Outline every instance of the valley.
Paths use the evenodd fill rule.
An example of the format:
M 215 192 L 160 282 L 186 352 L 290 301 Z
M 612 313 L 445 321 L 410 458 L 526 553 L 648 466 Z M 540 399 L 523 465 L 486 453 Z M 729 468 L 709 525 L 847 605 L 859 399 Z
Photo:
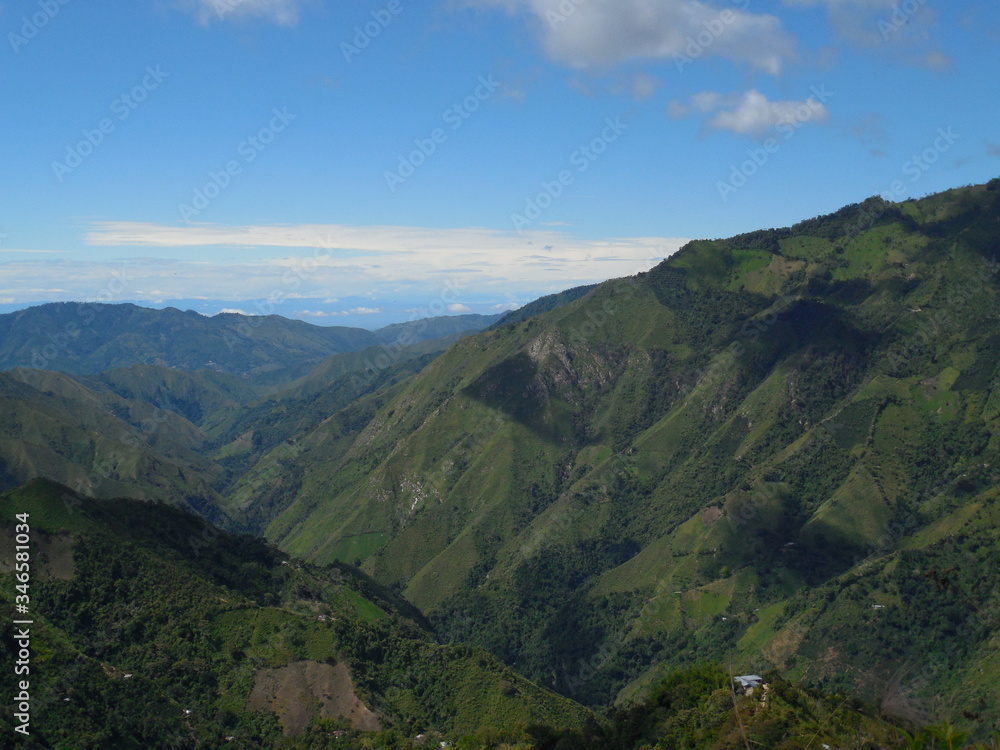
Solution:
M 650 271 L 545 297 L 508 315 L 436 318 L 373 330 L 313 326 L 280 318 L 147 310 L 130 305 L 54 304 L 0 316 L 0 484 L 4 522 L 29 506 L 42 542 L 40 663 L 79 674 L 79 683 L 46 677 L 52 695 L 82 708 L 45 705 L 62 732 L 87 732 L 89 746 L 142 747 L 168 736 L 180 747 L 213 747 L 231 735 L 244 747 L 409 747 L 417 733 L 461 747 L 737 748 L 748 738 L 765 747 L 914 747 L 929 724 L 987 744 L 1000 732 L 1000 180 L 897 203 L 873 198 L 787 228 L 692 242 Z M 733 674 L 766 675 L 773 698 L 734 695 Z M 54 550 L 68 533 L 73 573 Z M 75 747 L 53 734 L 36 747 Z

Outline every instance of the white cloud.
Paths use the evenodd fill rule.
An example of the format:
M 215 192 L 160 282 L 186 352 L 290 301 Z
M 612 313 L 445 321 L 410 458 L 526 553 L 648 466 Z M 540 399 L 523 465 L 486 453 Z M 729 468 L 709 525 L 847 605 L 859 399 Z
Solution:
M 755 89 L 743 93 L 724 96 L 715 92 L 703 92 L 693 95 L 687 102 L 672 100 L 667 108 L 667 114 L 672 120 L 693 114 L 707 115 L 706 127 L 713 130 L 724 130 L 740 135 L 759 137 L 775 128 L 797 128 L 808 122 L 826 122 L 829 118 L 829 112 L 824 104 L 813 95 L 802 101 L 785 100 L 771 101 L 763 94 Z
M 295 311 L 295 315 L 299 316 L 321 318 L 379 314 L 384 312 L 384 308 L 356 307 L 348 310 L 336 311 L 308 310 Z
M 181 8 L 193 13 L 200 24 L 205 25 L 218 21 L 246 18 L 258 18 L 284 26 L 291 26 L 297 23 L 302 0 L 181 0 Z
M 637 273 L 678 249 L 687 240 L 676 238 L 643 237 L 585 241 L 560 230 L 544 230 L 519 232 L 477 228 L 444 229 L 398 226 L 301 225 L 253 226 L 189 225 L 181 226 L 128 222 L 97 222 L 85 236 L 86 244 L 104 247 L 157 248 L 166 254 L 170 248 L 205 248 L 203 264 L 211 262 L 211 248 L 227 248 L 218 254 L 229 262 L 241 250 L 268 248 L 286 248 L 285 252 L 252 265 L 258 272 L 301 280 L 289 292 L 334 298 L 356 295 L 359 288 L 381 288 L 386 282 L 411 283 L 415 280 L 462 279 L 478 285 L 511 282 L 534 284 L 584 283 Z M 545 253 L 546 268 L 537 267 L 538 254 L 550 244 L 554 249 Z M 319 292 L 307 287 L 306 279 L 323 282 Z M 287 254 L 289 247 L 299 249 L 299 256 Z
M 703 113 L 709 112 L 723 105 L 725 100 L 721 93 L 714 92 L 701 92 L 694 94 L 691 98 L 691 104 L 694 108 Z
M 236 314 L 246 316 L 255 314 L 246 311 L 238 308 L 225 308 L 220 310 L 218 314 Z
M 470 313 L 472 312 L 471 308 L 470 308 L 465 305 L 460 303 L 455 303 L 457 304 L 452 304 L 447 307 L 448 312 L 453 313 L 459 314 L 464 313 Z
M 666 108 L 666 113 L 671 120 L 678 120 L 682 119 L 688 115 L 690 111 L 689 105 L 680 100 L 676 100 L 676 99 L 669 102 Z
M 525 299 L 563 289 L 645 271 L 686 244 L 683 238 L 646 237 L 582 239 L 560 229 L 546 228 L 521 233 L 479 228 L 442 229 L 398 226 L 287 225 L 277 226 L 164 225 L 132 222 L 93 223 L 84 238 L 91 250 L 64 256 L 26 256 L 1 263 L 4 288 L 0 296 L 15 298 L 12 304 L 70 300 L 119 302 L 128 300 L 197 299 L 223 300 L 225 306 L 263 313 L 278 311 L 294 300 L 316 300 L 302 305 L 312 311 L 355 315 L 374 314 L 380 306 L 356 299 L 444 299 L 446 303 L 471 305 L 477 300 Z M 361 304 L 353 310 L 337 311 L 337 299 L 344 307 Z
M 48 295 L 59 295 L 68 293 L 70 290 L 62 288 L 30 287 L 17 287 L 11 288 L 0 289 L 0 293 L 11 294 Z M 14 277 L 12 274 L 7 277 L 13 281 Z M 17 299 L 22 299 L 22 296 Z
M 942 72 L 951 68 L 954 64 L 952 58 L 937 49 L 918 56 L 916 60 L 917 64 L 930 70 L 937 72 Z
M 775 16 L 751 13 L 735 8 L 718 9 L 700 0 L 464 0 L 465 5 L 475 7 L 499 7 L 511 13 L 526 12 L 534 18 L 545 52 L 556 62 L 579 69 L 613 65 L 636 59 L 676 59 L 683 56 L 690 61 L 706 54 L 744 63 L 774 75 L 779 74 L 784 62 L 795 57 L 795 42 Z

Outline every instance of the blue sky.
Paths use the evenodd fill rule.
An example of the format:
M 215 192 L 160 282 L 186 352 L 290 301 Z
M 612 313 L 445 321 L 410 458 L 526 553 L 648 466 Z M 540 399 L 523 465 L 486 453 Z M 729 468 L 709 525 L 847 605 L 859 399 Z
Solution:
M 990 179 L 1000 173 L 1000 99 L 995 92 L 1000 49 L 1000 7 L 981 0 L 412 0 L 382 0 L 345 4 L 314 0 L 135 0 L 95 4 L 73 0 L 0 2 L 2 164 L 0 168 L 0 311 L 67 299 L 169 304 L 210 314 L 226 309 L 277 313 L 317 323 L 374 327 L 424 314 L 498 312 L 562 288 L 643 271 L 693 237 L 718 237 L 798 221 L 877 194 L 897 200 Z

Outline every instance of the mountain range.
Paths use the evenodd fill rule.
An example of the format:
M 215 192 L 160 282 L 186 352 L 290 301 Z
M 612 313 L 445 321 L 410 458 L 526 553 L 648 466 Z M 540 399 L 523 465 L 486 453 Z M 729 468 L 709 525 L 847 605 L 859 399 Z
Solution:
M 741 708 L 720 710 L 718 665 L 771 677 L 791 702 L 823 713 L 797 684 L 866 701 L 884 718 L 861 719 L 875 747 L 895 747 L 897 725 L 915 726 L 946 718 L 982 740 L 1000 728 L 1000 480 L 1000 264 L 1000 179 L 899 204 L 874 198 L 790 227 L 692 243 L 648 272 L 554 295 L 499 319 L 463 316 L 370 331 L 317 327 L 272 316 L 256 319 L 120 306 L 48 305 L 0 317 L 0 480 L 9 491 L 39 476 L 59 483 L 103 520 L 113 497 L 152 501 L 198 514 L 139 504 L 143 511 L 186 524 L 213 522 L 269 560 L 273 598 L 302 609 L 275 571 L 283 554 L 319 579 L 333 571 L 363 584 L 409 639 L 489 656 L 489 670 L 548 708 L 521 707 L 509 726 L 539 724 L 534 743 L 579 747 L 629 735 L 614 747 L 674 746 L 664 722 L 684 678 L 707 687 L 688 705 L 721 733 L 691 747 L 725 747 Z M 449 733 L 476 731 L 442 686 L 424 685 L 435 711 L 407 714 L 406 698 L 351 673 L 392 726 Z M 81 622 L 58 625 L 71 641 Z M 242 732 L 253 718 L 232 708 Z M 304 646 L 295 660 L 322 662 Z M 590 717 L 621 706 L 617 720 Z M 111 525 L 100 533 L 128 536 L 126 528 Z M 385 652 L 358 671 L 377 670 Z M 218 681 L 197 698 L 209 704 Z
M 0 316 L 0 370 L 25 367 L 77 374 L 92 374 L 138 364 L 153 365 L 192 371 L 207 370 L 241 376 L 294 372 L 299 372 L 333 355 L 381 346 L 403 347 L 424 341 L 484 329 L 501 318 L 502 314 L 487 316 L 472 314 L 423 319 L 391 325 L 377 331 L 335 326 L 318 326 L 276 315 L 256 316 L 228 313 L 207 317 L 195 312 L 170 308 L 155 310 L 128 304 L 76 303 L 49 303 Z
M 236 483 L 225 508 L 236 517 L 258 501 L 281 512 L 257 530 L 289 552 L 317 561 L 353 560 L 382 584 L 394 586 L 446 631 L 457 614 L 476 619 L 468 638 L 556 690 L 596 705 L 634 697 L 666 670 L 708 657 L 737 660 L 759 671 L 776 666 L 796 678 L 880 700 L 898 678 L 902 689 L 943 697 L 950 709 L 994 715 L 1000 699 L 992 664 L 997 664 L 997 492 L 1000 338 L 996 256 L 1000 255 L 1000 196 L 996 182 L 896 205 L 877 198 L 789 228 L 691 244 L 650 272 L 605 284 L 554 310 L 462 340 L 428 365 L 380 408 L 334 414 L 268 456 Z M 925 572 L 953 569 L 948 587 L 936 587 Z

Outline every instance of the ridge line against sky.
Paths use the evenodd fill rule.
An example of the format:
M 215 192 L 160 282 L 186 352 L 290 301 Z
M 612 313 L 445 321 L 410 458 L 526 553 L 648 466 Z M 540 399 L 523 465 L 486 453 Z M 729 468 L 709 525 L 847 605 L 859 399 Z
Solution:
M 497 312 L 565 288 L 645 270 L 680 247 L 686 237 L 717 237 L 792 223 L 877 194 L 896 201 L 991 178 L 1000 171 L 1000 103 L 993 92 L 1000 48 L 1000 8 L 981 0 L 441 0 L 378 0 L 348 9 L 324 0 L 144 0 L 114 9 L 58 0 L 0 4 L 6 59 L 0 73 L 10 104 L 0 114 L 8 145 L 0 178 L 6 198 L 0 220 L 0 311 L 46 301 L 100 299 L 189 307 L 208 314 L 277 298 L 281 315 L 372 327 L 407 319 L 439 297 L 445 280 L 463 291 L 447 312 Z

